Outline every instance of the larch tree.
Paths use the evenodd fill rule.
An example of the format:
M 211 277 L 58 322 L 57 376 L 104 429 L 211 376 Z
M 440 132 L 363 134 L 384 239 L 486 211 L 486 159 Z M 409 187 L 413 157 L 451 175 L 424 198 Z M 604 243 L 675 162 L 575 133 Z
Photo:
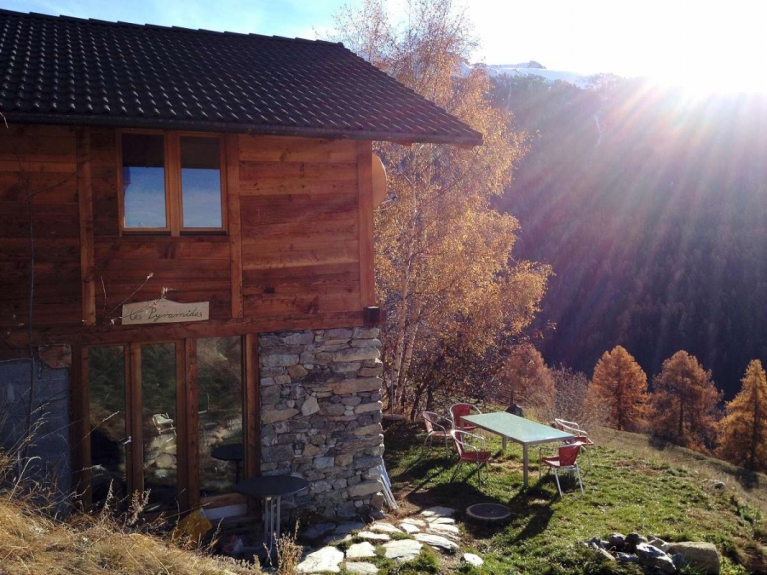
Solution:
M 706 445 L 714 436 L 716 425 L 716 407 L 722 396 L 712 380 L 710 371 L 704 371 L 695 357 L 683 351 L 679 351 L 670 358 L 663 362 L 661 373 L 654 377 L 653 383 L 651 428 L 654 434 L 684 446 L 701 451 L 706 451 Z
M 726 415 L 719 423 L 719 444 L 717 452 L 720 457 L 740 466 L 753 470 L 763 471 L 767 469 L 767 377 L 760 361 L 754 360 L 749 363 L 742 384 L 741 391 L 726 406 Z
M 648 391 L 647 376 L 631 354 L 621 346 L 617 346 L 611 351 L 606 351 L 597 363 L 588 389 L 586 402 L 590 406 L 603 406 L 606 417 L 605 425 L 621 430 L 636 429 L 642 424 L 646 415 L 649 398 Z
M 418 93 L 437 103 L 484 135 L 484 145 L 468 149 L 445 145 L 380 143 L 374 148 L 386 167 L 390 201 L 380 206 L 375 215 L 377 293 L 390 318 L 382 332 L 385 383 L 391 405 L 417 412 L 422 395 L 431 396 L 437 386 L 460 384 L 477 376 L 472 366 L 493 364 L 486 358 L 498 344 L 520 333 L 532 320 L 545 290 L 549 267 L 510 259 L 519 223 L 510 215 L 500 213 L 491 206 L 491 198 L 502 194 L 525 150 L 521 136 L 508 130 L 509 114 L 493 108 L 487 96 L 490 86 L 487 71 L 466 67 L 467 58 L 476 45 L 465 13 L 455 10 L 451 0 L 414 0 L 407 4 L 407 16 L 400 25 L 393 22 L 383 0 L 367 0 L 359 10 L 346 7 L 336 18 L 337 35 L 349 48 Z M 457 349 L 468 360 L 457 363 L 451 360 Z
M 532 408 L 538 419 L 543 420 L 551 419 L 554 414 L 556 395 L 556 390 L 554 380 L 539 351 L 529 343 L 523 343 L 513 347 L 498 379 L 500 383 L 499 390 L 502 394 L 505 401 Z

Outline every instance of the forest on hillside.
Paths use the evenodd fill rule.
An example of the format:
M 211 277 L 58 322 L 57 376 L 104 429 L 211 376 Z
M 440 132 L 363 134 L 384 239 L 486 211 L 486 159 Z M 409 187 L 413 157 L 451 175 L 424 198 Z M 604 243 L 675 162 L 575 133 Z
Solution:
M 551 265 L 554 272 L 534 326 L 544 337 L 536 343 L 549 365 L 562 364 L 590 375 L 601 354 L 617 345 L 625 346 L 648 374 L 659 373 L 663 361 L 681 349 L 697 357 L 729 400 L 738 391 L 742 374 L 751 359 L 767 360 L 767 157 L 767 99 L 750 96 L 712 96 L 694 100 L 680 91 L 654 88 L 638 80 L 600 77 L 584 90 L 563 82 L 548 83 L 536 76 L 494 78 L 491 92 L 494 105 L 513 113 L 513 130 L 526 132 L 529 149 L 497 207 L 515 215 L 521 224 L 514 257 Z

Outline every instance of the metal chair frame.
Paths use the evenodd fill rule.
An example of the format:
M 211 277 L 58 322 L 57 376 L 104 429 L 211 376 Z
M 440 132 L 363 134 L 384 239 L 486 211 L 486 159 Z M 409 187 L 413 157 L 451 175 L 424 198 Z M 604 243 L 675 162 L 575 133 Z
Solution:
M 450 413 L 453 424 L 453 429 L 465 431 L 473 431 L 477 427 L 469 423 L 465 423 L 461 420 L 463 416 L 470 415 L 473 411 L 478 414 L 482 414 L 482 411 L 474 405 L 463 402 L 454 404 L 450 408 Z
M 423 411 L 421 414 L 425 424 L 427 435 L 424 441 L 424 447 L 429 443 L 429 447 L 433 447 L 433 437 L 444 438 L 446 456 L 449 454 L 448 439 L 452 437 L 451 433 L 452 429 L 452 420 L 435 412 L 427 411 Z
M 560 498 L 563 497 L 559 476 L 558 474 L 559 470 L 566 470 L 569 472 L 577 472 L 578 480 L 581 492 L 584 493 L 580 468 L 577 462 L 577 458 L 581 448 L 580 444 L 574 443 L 561 446 L 558 451 L 558 455 L 553 457 L 542 457 L 539 469 L 539 481 L 541 480 L 543 463 L 548 466 L 547 474 L 552 468 L 554 471 L 557 487 Z
M 451 481 L 455 476 L 460 466 L 464 462 L 472 462 L 477 464 L 477 476 L 479 485 L 481 488 L 481 468 L 489 462 L 492 453 L 486 449 L 484 438 L 462 430 L 454 429 L 451 433 L 459 455 L 459 460 L 454 471 Z M 481 448 L 477 446 L 479 444 Z

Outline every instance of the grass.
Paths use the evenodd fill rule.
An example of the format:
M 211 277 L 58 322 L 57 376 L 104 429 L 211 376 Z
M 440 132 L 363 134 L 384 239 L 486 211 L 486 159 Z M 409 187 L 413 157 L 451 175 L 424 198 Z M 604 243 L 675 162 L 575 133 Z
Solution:
M 441 446 L 423 449 L 421 426 L 400 421 L 386 427 L 386 463 L 401 510 L 395 514 L 404 517 L 438 504 L 456 508 L 461 537 L 461 552 L 475 552 L 484 558 L 485 565 L 479 569 L 460 563 L 460 554 L 442 555 L 427 547 L 415 560 L 400 564 L 384 557 L 380 546 L 376 557 L 371 559 L 383 575 L 458 573 L 465 575 L 529 573 L 539 575 L 641 573 L 636 566 L 619 567 L 598 558 L 582 544 L 594 536 L 605 538 L 612 532 L 653 534 L 669 541 L 698 540 L 714 543 L 724 555 L 723 575 L 767 572 L 767 524 L 767 477 L 640 435 L 606 430 L 595 435 L 598 447 L 583 461 L 585 495 L 571 482 L 565 481 L 565 497 L 560 500 L 551 474 L 538 483 L 537 449 L 531 449 L 530 489 L 522 491 L 521 447 L 512 444 L 502 453 L 500 439 L 487 435 L 494 459 L 479 488 L 474 467 L 467 464 L 456 471 L 456 455 L 446 456 Z M 169 537 L 132 524 L 130 518 L 119 521 L 107 514 L 69 517 L 66 521 L 55 519 L 40 510 L 41 496 L 33 491 L 24 492 L 10 483 L 0 491 L 0 573 L 75 573 L 87 575 L 113 572 L 121 574 L 242 575 L 261 573 L 258 566 L 211 557 L 201 550 L 179 548 Z M 470 504 L 495 501 L 512 508 L 512 518 L 506 525 L 490 527 L 464 520 L 463 512 Z M 300 559 L 301 549 L 288 537 L 277 544 L 281 562 L 277 575 L 291 575 Z
M 59 574 L 100 575 L 111 572 L 122 575 L 169 574 L 178 575 L 256 575 L 261 573 L 259 566 L 211 556 L 195 544 L 171 541 L 172 532 L 159 533 L 160 525 L 145 524 L 135 521 L 138 515 L 129 513 L 119 519 L 107 512 L 91 515 L 74 514 L 60 519 L 55 516 L 56 505 L 52 503 L 43 486 L 20 485 L 8 480 L 14 463 L 4 454 L 0 452 L 0 477 L 6 479 L 0 484 L 0 575 Z
M 443 448 L 423 449 L 420 426 L 399 421 L 386 429 L 386 461 L 397 499 L 402 503 L 401 514 L 410 514 L 433 505 L 456 507 L 460 524 L 464 509 L 475 502 L 497 502 L 512 508 L 512 520 L 502 527 L 489 527 L 466 522 L 462 551 L 473 550 L 485 559 L 485 565 L 477 571 L 451 560 L 441 565 L 442 572 L 563 574 L 574 573 L 639 573 L 636 567 L 618 568 L 595 557 L 582 543 L 595 536 L 606 537 L 612 532 L 653 534 L 669 541 L 695 540 L 713 542 L 726 557 L 723 573 L 731 575 L 752 572 L 767 572 L 767 560 L 764 518 L 764 476 L 755 476 L 690 451 L 654 444 L 645 437 L 611 431 L 596 439 L 599 446 L 591 452 L 590 462 L 583 458 L 585 494 L 581 494 L 575 483 L 564 480 L 565 498 L 559 499 L 552 474 L 538 482 L 537 449 L 531 449 L 530 489 L 522 491 L 521 447 L 511 443 L 504 454 L 499 439 L 486 435 L 493 457 L 489 472 L 484 474 L 481 490 L 477 485 L 475 467 L 465 464 L 455 473 L 456 455 L 446 459 Z M 725 488 L 717 488 L 713 480 L 725 481 Z

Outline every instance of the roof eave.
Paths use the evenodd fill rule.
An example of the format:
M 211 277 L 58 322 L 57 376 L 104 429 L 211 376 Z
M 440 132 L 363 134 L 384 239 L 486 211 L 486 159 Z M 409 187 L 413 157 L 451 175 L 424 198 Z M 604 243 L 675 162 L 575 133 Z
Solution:
M 240 133 L 255 135 L 270 135 L 338 139 L 386 141 L 402 144 L 415 143 L 447 144 L 465 147 L 473 147 L 483 144 L 483 135 L 473 129 L 465 134 L 431 134 L 358 130 L 345 130 L 291 126 L 262 125 L 236 122 L 228 122 L 177 120 L 89 115 L 67 115 L 19 112 L 1 112 L 8 123 L 25 123 L 126 128 L 197 131 L 210 132 Z

